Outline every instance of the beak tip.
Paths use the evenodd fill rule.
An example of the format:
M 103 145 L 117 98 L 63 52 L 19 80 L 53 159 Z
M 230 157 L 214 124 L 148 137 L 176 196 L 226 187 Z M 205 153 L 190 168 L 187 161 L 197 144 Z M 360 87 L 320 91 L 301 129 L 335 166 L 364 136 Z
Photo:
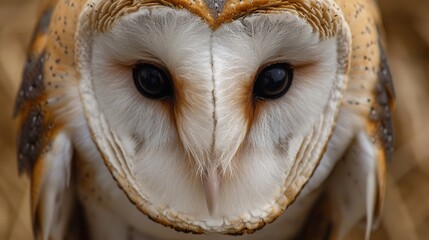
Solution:
M 207 199 L 207 205 L 208 211 L 211 217 L 212 216 L 213 216 L 214 213 L 216 209 L 216 204 L 213 202 L 209 202 Z
M 205 191 L 207 208 L 210 215 L 211 217 L 216 211 L 217 206 L 219 191 L 220 179 L 217 173 L 211 174 L 209 174 L 205 177 L 203 182 Z

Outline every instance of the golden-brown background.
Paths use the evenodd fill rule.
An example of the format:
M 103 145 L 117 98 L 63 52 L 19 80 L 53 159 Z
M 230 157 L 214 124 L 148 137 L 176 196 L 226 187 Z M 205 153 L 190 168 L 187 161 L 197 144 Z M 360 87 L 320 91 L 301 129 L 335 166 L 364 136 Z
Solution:
M 372 239 L 396 239 L 400 240 L 411 239 L 429 239 L 429 0 L 380 0 L 387 38 L 389 60 L 395 84 L 397 96 L 396 106 L 394 115 L 395 119 L 396 151 L 394 159 L 389 168 L 390 176 L 385 213 L 381 227 L 374 235 Z M 0 240 L 14 240 L 31 239 L 31 226 L 29 218 L 29 194 L 28 190 L 29 182 L 25 177 L 18 178 L 15 153 L 16 126 L 12 118 L 12 111 L 15 94 L 18 86 L 25 58 L 26 47 L 31 36 L 32 29 L 35 24 L 38 0 L 0 0 Z M 363 239 L 359 230 L 353 234 L 352 239 Z

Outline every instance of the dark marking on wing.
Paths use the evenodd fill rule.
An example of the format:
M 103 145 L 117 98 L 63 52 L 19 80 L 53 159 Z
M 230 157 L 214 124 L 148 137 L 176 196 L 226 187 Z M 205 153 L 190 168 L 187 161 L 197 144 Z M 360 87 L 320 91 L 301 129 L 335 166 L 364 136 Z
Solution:
M 43 152 L 47 145 L 48 141 L 47 136 L 48 132 L 52 129 L 52 124 L 49 124 L 46 119 L 46 114 L 40 106 L 33 106 L 26 115 L 22 124 L 20 133 L 18 139 L 18 168 L 21 175 L 23 171 L 31 172 L 35 163 L 40 156 Z
M 44 50 L 44 46 L 39 46 L 37 42 L 40 37 L 47 35 L 53 12 L 53 7 L 49 7 L 43 11 L 35 28 L 31 41 L 27 62 L 24 69 L 21 85 L 17 96 L 16 101 L 14 112 L 14 118 L 22 111 L 25 104 L 27 103 L 31 103 L 40 98 L 45 90 L 43 80 L 43 67 L 46 59 L 46 55 L 43 51 L 38 53 L 37 48 L 43 47 L 39 50 Z
M 370 120 L 377 122 L 377 130 L 375 138 L 382 144 L 388 161 L 391 161 L 393 157 L 394 144 L 393 139 L 393 126 L 392 119 L 391 110 L 395 97 L 395 93 L 392 78 L 388 64 L 385 52 L 380 39 L 379 38 L 380 58 L 380 66 L 379 79 L 378 83 L 376 87 L 377 104 L 371 109 L 370 114 Z M 382 35 L 379 33 L 380 37 Z
M 381 64 L 379 76 L 380 82 L 381 84 L 384 88 L 385 89 L 389 99 L 389 103 L 391 106 L 396 97 L 394 86 L 391 73 L 385 51 L 380 39 L 379 38 L 380 56 Z
M 25 171 L 31 174 L 34 164 L 43 152 L 48 143 L 47 136 L 53 126 L 48 121 L 45 110 L 42 108 L 42 104 L 46 90 L 44 82 L 44 66 L 47 56 L 43 50 L 45 47 L 40 40 L 47 34 L 52 15 L 53 8 L 49 6 L 42 14 L 34 31 L 30 48 L 29 56 L 23 72 L 22 81 L 16 99 L 14 111 L 14 118 L 21 114 L 21 128 L 18 139 L 18 168 L 20 175 Z
M 23 106 L 28 102 L 33 102 L 40 98 L 43 94 L 45 88 L 43 80 L 43 68 L 45 60 L 45 54 L 41 54 L 40 56 L 34 56 L 29 58 L 25 66 L 23 77 L 16 100 L 14 112 L 14 118 L 23 110 Z
M 39 34 L 46 34 L 48 33 L 49 25 L 50 24 L 53 11 L 53 8 L 51 7 L 46 9 L 42 12 L 42 13 L 34 30 L 31 40 L 32 44 L 34 42 Z

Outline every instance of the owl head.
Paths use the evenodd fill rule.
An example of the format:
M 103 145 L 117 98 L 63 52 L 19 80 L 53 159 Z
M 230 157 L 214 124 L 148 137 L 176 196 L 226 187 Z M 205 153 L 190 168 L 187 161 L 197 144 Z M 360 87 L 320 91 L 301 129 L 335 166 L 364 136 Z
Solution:
M 295 199 L 314 172 L 333 130 L 345 87 L 350 51 L 350 34 L 341 12 L 332 0 L 256 1 L 241 0 L 219 1 L 165 0 L 113 1 L 91 0 L 84 8 L 79 19 L 76 48 L 78 69 L 81 76 L 80 88 L 81 100 L 93 138 L 112 175 L 138 209 L 155 221 L 179 230 L 195 232 L 240 233 L 251 232 L 278 218 Z

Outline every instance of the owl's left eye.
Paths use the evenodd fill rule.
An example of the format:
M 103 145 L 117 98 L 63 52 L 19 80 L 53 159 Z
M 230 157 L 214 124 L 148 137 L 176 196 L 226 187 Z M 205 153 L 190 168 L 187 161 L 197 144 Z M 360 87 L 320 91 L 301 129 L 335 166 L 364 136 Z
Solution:
M 171 80 L 169 76 L 165 71 L 158 67 L 154 65 L 150 64 L 137 64 L 133 69 L 133 77 L 136 87 L 140 93 L 144 96 L 148 98 L 155 99 L 166 99 L 172 96 L 173 91 L 172 89 Z

